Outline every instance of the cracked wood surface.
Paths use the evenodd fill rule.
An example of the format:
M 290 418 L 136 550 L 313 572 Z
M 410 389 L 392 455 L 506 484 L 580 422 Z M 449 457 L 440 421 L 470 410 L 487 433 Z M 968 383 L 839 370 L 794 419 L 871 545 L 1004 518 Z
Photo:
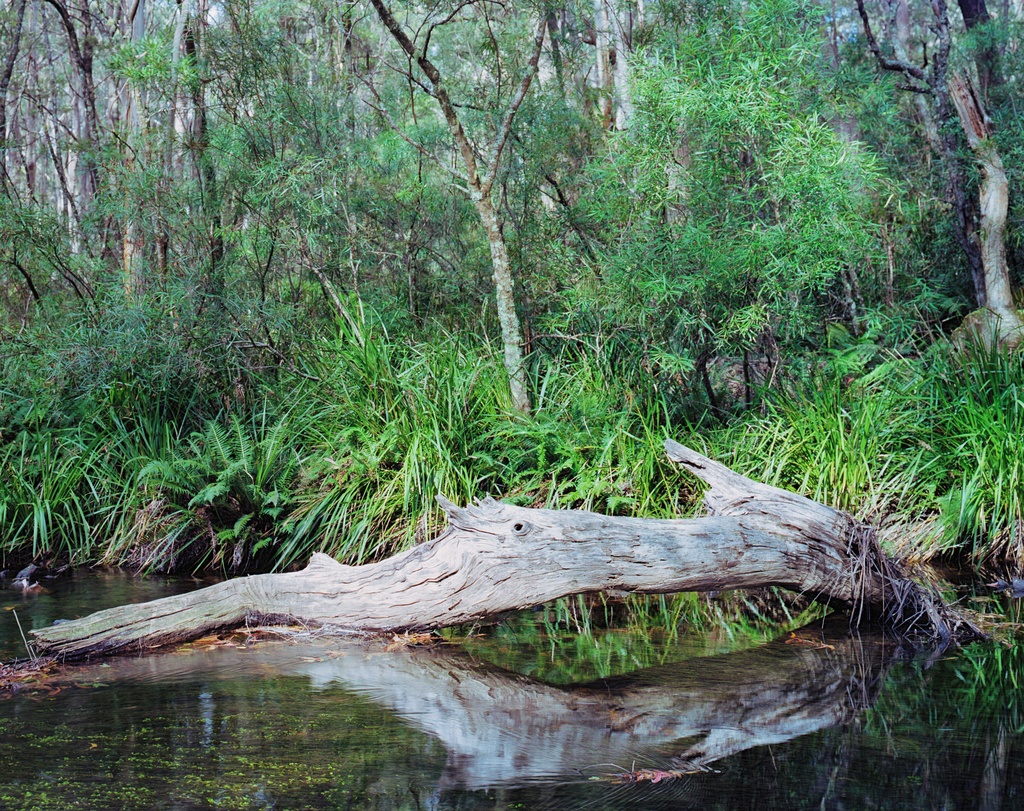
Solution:
M 32 632 L 37 650 L 70 658 L 141 649 L 195 638 L 213 629 L 276 621 L 329 625 L 370 632 L 422 630 L 487 620 L 569 595 L 588 592 L 662 593 L 781 586 L 824 601 L 882 608 L 893 593 L 883 558 L 879 569 L 875 541 L 851 516 L 795 494 L 753 481 L 669 439 L 665 447 L 670 458 L 710 485 L 704 502 L 710 514 L 704 518 L 668 520 L 614 517 L 588 512 L 522 508 L 488 499 L 476 506 L 460 507 L 440 498 L 451 525 L 442 535 L 386 560 L 350 567 L 317 552 L 303 571 L 237 578 L 183 595 L 101 611 L 86 617 Z M 870 551 L 855 548 L 867 536 L 874 545 Z

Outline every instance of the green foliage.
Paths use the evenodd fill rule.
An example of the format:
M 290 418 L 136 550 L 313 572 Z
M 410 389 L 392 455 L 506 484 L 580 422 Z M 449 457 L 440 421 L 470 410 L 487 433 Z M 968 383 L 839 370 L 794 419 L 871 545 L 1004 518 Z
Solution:
M 577 369 L 551 364 L 540 383 L 535 417 L 514 418 L 503 373 L 493 349 L 482 353 L 450 335 L 413 348 L 392 340 L 363 321 L 351 321 L 332 345 L 323 345 L 320 364 L 326 375 L 314 395 L 323 404 L 313 424 L 313 457 L 308 474 L 313 485 L 298 500 L 291 539 L 280 551 L 281 562 L 300 560 L 310 546 L 355 563 L 381 556 L 434 533 L 443 520 L 434 498 L 439 494 L 461 504 L 485 494 L 508 497 L 520 503 L 583 507 L 632 514 L 651 509 L 671 512 L 679 490 L 661 459 L 659 413 L 642 413 L 629 404 L 628 394 Z
M 512 414 L 497 353 L 489 249 L 465 190 L 452 177 L 451 133 L 428 94 L 390 70 L 377 24 L 345 4 L 244 1 L 204 27 L 195 53 L 184 54 L 170 17 L 155 11 L 142 41 L 95 29 L 99 105 L 109 113 L 89 144 L 69 116 L 59 57 L 32 79 L 18 66 L 8 90 L 9 166 L 0 195 L 0 550 L 113 560 L 154 568 L 286 569 L 320 549 L 354 563 L 379 557 L 432 534 L 443 523 L 435 495 L 465 502 L 488 493 L 528 504 L 669 517 L 695 508 L 695 490 L 662 459 L 661 440 L 698 433 L 713 454 L 741 470 L 880 521 L 945 528 L 941 548 L 1023 560 L 1018 360 L 979 351 L 956 363 L 927 348 L 954 326 L 970 295 L 937 161 L 930 161 L 914 107 L 864 56 L 862 42 L 826 42 L 830 20 L 806 2 L 666 2 L 652 5 L 628 55 L 636 114 L 627 131 L 606 132 L 588 75 L 595 52 L 584 36 L 592 6 L 554 18 L 540 76 L 517 114 L 494 190 L 516 274 L 535 413 Z M 432 23 L 432 53 L 472 138 L 486 143 L 523 74 L 538 7 L 402 4 L 423 35 Z M 986 89 L 1015 201 L 1023 164 L 1015 22 L 956 38 L 954 61 L 995 46 L 1005 80 Z M 1011 264 L 1020 264 L 1021 211 L 1012 208 L 1008 241 Z M 24 136 L 53 118 L 46 140 Z M 99 185 L 85 192 L 91 167 Z
M 185 447 L 164 458 L 153 459 L 140 470 L 138 478 L 148 493 L 160 498 L 164 518 L 158 525 L 168 539 L 160 539 L 156 547 L 139 547 L 137 538 L 126 538 L 127 548 L 111 552 L 146 566 L 170 569 L 189 567 L 193 569 L 220 567 L 232 572 L 259 568 L 261 559 L 274 559 L 264 551 L 273 543 L 276 526 L 289 512 L 294 481 L 300 461 L 293 432 L 300 420 L 290 412 L 272 423 L 265 407 L 247 421 L 231 416 L 226 427 L 210 421 L 203 432 L 193 433 Z
M 962 358 L 938 363 L 932 373 L 934 406 L 945 419 L 934 439 L 940 445 L 949 486 L 941 501 L 943 518 L 951 541 L 965 544 L 975 558 L 1007 558 L 1018 563 L 1024 562 L 1024 460 L 1020 452 L 1020 438 L 1024 429 L 1024 364 L 1018 354 L 970 344 Z
M 144 505 L 134 480 L 145 460 L 165 454 L 178 440 L 168 424 L 153 416 L 128 422 L 107 407 L 74 425 L 58 429 L 46 428 L 23 430 L 13 435 L 0 433 L 0 556 L 9 557 L 30 556 L 34 559 L 52 557 L 83 565 L 105 557 L 125 528 L 135 522 Z
M 284 397 L 268 387 L 258 410 L 237 402 L 233 411 L 191 430 L 195 406 L 177 416 L 167 389 L 168 407 L 144 411 L 138 385 L 111 387 L 108 398 L 81 397 L 78 413 L 93 415 L 60 434 L 44 428 L 34 440 L 25 433 L 1 445 L 11 471 L 2 488 L 7 550 L 31 545 L 33 554 L 68 552 L 77 559 L 95 557 L 149 569 L 219 567 L 231 571 L 285 568 L 305 562 L 312 551 L 322 551 L 352 563 L 378 558 L 435 533 L 444 521 L 434 496 L 464 503 L 488 493 L 521 503 L 586 508 L 613 513 L 673 515 L 690 493 L 662 456 L 664 410 L 614 382 L 596 363 L 551 363 L 538 370 L 536 415 L 523 419 L 512 410 L 502 367 L 493 348 L 446 335 L 424 345 L 395 341 L 358 308 L 333 340 L 310 343 L 305 378 L 283 375 L 277 385 Z M 46 444 L 66 435 L 76 446 L 58 452 Z
M 806 382 L 797 382 L 790 392 L 768 396 L 763 414 L 750 417 L 717 437 L 714 444 L 724 462 L 754 478 L 805 494 L 814 499 L 859 515 L 866 520 L 877 520 L 891 514 L 913 512 L 928 497 L 928 470 L 935 457 L 927 452 L 917 394 L 902 363 L 891 362 L 864 376 L 841 375 L 833 368 L 814 372 Z
M 875 210 L 888 182 L 865 146 L 842 140 L 822 118 L 822 105 L 813 103 L 804 89 L 821 81 L 820 50 L 802 4 L 781 0 L 739 10 L 730 6 L 670 36 L 635 63 L 636 123 L 591 170 L 595 193 L 585 201 L 590 219 L 602 229 L 601 285 L 594 290 L 611 321 L 636 326 L 650 343 L 680 360 L 662 367 L 667 377 L 708 353 L 736 354 L 778 340 L 794 348 L 810 338 L 823 319 L 825 298 L 845 271 L 878 262 L 881 248 Z
M 800 492 L 882 526 L 902 553 L 918 557 L 963 552 L 977 560 L 1007 560 L 1018 567 L 1024 560 L 1024 491 L 1018 437 L 1024 429 L 1024 366 L 1015 353 L 972 345 L 962 351 L 936 346 L 927 358 L 913 361 L 890 358 L 863 341 L 832 354 L 828 362 L 788 389 L 767 395 L 760 414 L 751 414 L 710 437 L 710 454 L 753 478 Z
M 223 307 L 198 293 L 192 285 L 174 283 L 166 288 L 128 298 L 120 286 L 105 286 L 95 291 L 91 300 L 64 312 L 62 319 L 38 319 L 14 341 L 19 350 L 0 357 L 6 383 L 0 390 L 0 414 L 12 425 L 55 426 L 70 424 L 109 409 L 130 423 L 154 413 L 171 420 L 191 421 L 198 426 L 224 409 L 247 404 L 256 371 L 269 365 L 266 349 L 249 337 L 256 327 L 270 332 L 272 311 L 242 297 Z

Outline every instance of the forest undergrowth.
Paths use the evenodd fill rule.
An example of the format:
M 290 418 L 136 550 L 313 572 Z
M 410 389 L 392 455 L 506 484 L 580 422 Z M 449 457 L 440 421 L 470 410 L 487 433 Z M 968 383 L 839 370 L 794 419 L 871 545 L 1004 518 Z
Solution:
M 200 403 L 185 381 L 133 365 L 111 384 L 92 389 L 55 374 L 59 391 L 6 388 L 0 394 L 6 427 L 0 434 L 0 545 L 5 569 L 34 560 L 125 566 L 144 571 L 241 573 L 299 568 L 317 550 L 350 564 L 377 560 L 437 534 L 445 525 L 437 494 L 462 504 L 489 495 L 523 505 L 656 517 L 691 515 L 699 509 L 700 488 L 665 459 L 662 444 L 666 436 L 688 444 L 742 473 L 834 505 L 878 526 L 891 553 L 918 561 L 943 556 L 980 563 L 1024 564 L 1024 491 L 1017 440 L 1024 428 L 1024 366 L 1019 355 L 979 347 L 956 355 L 940 343 L 914 357 L 868 353 L 855 346 L 790 369 L 750 405 L 736 401 L 728 414 L 685 399 L 681 392 L 607 354 L 551 353 L 533 359 L 531 382 L 535 406 L 530 416 L 514 411 L 496 347 L 443 332 L 423 343 L 392 339 L 380 323 L 362 317 L 341 322 L 336 335 L 310 340 L 302 369 L 249 377 L 235 400 Z M 61 366 L 56 349 L 49 363 Z

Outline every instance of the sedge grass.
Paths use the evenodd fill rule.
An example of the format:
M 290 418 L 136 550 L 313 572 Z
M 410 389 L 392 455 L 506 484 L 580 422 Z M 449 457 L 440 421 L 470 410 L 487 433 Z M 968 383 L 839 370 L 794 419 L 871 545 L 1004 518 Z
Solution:
M 807 378 L 766 393 L 762 406 L 721 429 L 701 431 L 669 420 L 679 409 L 654 389 L 623 378 L 601 354 L 535 357 L 532 368 L 535 409 L 529 417 L 512 410 L 499 353 L 486 342 L 441 333 L 425 344 L 396 340 L 362 314 L 342 324 L 336 337 L 310 343 L 305 375 L 290 381 L 284 372 L 263 387 L 259 404 L 196 425 L 190 414 L 162 406 L 156 413 L 105 403 L 72 425 L 26 430 L 0 438 L 0 548 L 6 555 L 59 555 L 78 563 L 105 561 L 158 569 L 220 567 L 227 571 L 285 569 L 303 564 L 315 550 L 352 564 L 379 559 L 440 532 L 445 522 L 436 495 L 461 503 L 489 495 L 526 505 L 670 518 L 696 510 L 700 487 L 665 461 L 662 444 L 667 435 L 693 445 L 745 475 L 830 503 L 903 537 L 902 553 L 923 557 L 940 552 L 1024 562 L 1024 468 L 1017 438 L 1024 434 L 1024 374 L 1019 357 L 978 348 L 956 360 L 937 351 L 921 360 L 888 359 L 855 373 L 820 363 Z

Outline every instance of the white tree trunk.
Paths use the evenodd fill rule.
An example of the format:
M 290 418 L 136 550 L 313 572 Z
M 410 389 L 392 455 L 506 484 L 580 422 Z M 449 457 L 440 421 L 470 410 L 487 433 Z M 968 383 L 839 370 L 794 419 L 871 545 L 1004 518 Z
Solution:
M 598 94 L 598 104 L 603 127 L 608 128 L 613 124 L 613 92 L 610 53 L 611 40 L 605 4 L 605 0 L 594 0 L 594 25 L 595 47 L 596 83 Z
M 993 338 L 1001 344 L 1016 348 L 1024 339 L 1024 323 L 1014 307 L 1005 250 L 1005 230 L 1008 208 L 1009 190 L 1008 181 L 996 145 L 992 139 L 989 121 L 980 97 L 969 76 L 957 74 L 949 79 L 950 97 L 956 107 L 962 127 L 981 171 L 980 210 L 981 253 L 984 272 L 987 316 L 975 319 L 976 323 L 965 325 L 977 331 L 980 338 L 987 341 Z
M 126 211 L 122 244 L 122 264 L 125 295 L 130 299 L 135 296 L 142 287 L 143 281 L 141 277 L 140 258 L 142 243 L 141 231 L 135 217 L 131 211 Z M 130 81 L 125 81 L 123 88 L 123 111 L 126 139 L 130 148 L 125 153 L 125 166 L 129 173 L 133 170 L 134 156 L 133 148 L 138 148 L 138 135 L 141 129 L 141 111 L 142 101 L 140 89 Z M 136 0 L 133 8 L 134 14 L 130 19 L 130 41 L 136 45 L 141 42 L 145 35 L 146 19 L 146 9 L 145 0 Z
M 616 57 L 613 69 L 615 114 L 615 127 L 619 130 L 629 129 L 634 115 L 630 83 L 630 68 L 628 59 L 629 49 L 626 34 L 629 12 L 621 15 L 618 5 L 619 0 L 606 0 L 606 13 L 612 42 Z
M 522 344 L 522 331 L 515 305 L 514 281 L 507 247 L 497 215 L 489 199 L 480 199 L 474 201 L 487 235 L 491 255 L 497 310 L 502 336 L 504 366 L 509 377 L 512 406 L 518 411 L 525 413 L 531 409 L 527 385 L 526 370 Z

